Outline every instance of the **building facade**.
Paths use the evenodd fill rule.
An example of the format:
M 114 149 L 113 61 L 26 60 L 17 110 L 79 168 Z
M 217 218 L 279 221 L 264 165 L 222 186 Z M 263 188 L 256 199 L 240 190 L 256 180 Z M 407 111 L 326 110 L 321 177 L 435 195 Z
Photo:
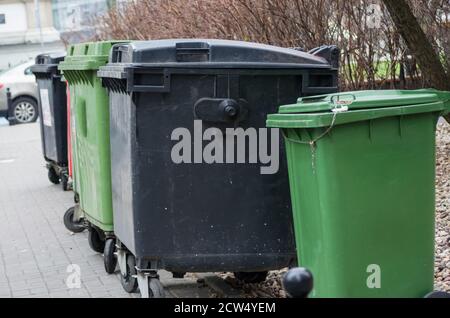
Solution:
M 0 45 L 34 43 L 40 43 L 41 39 L 45 43 L 54 42 L 59 40 L 59 34 L 53 25 L 52 8 L 51 0 L 41 0 L 37 2 L 30 0 L 15 1 L 9 0 L 0 0 Z M 40 19 L 35 19 L 39 13 Z M 35 6 L 36 2 L 39 6 Z
M 64 50 L 67 43 L 76 43 L 90 40 L 95 34 L 95 28 L 96 18 L 105 13 L 111 8 L 117 5 L 120 6 L 128 0 L 0 0 L 0 71 L 28 60 L 41 53 Z
M 47 51 L 64 50 L 64 46 L 60 39 L 59 32 L 54 28 L 52 10 L 52 0 L 22 0 L 18 1 L 8 0 L 0 0 L 0 71 L 33 58 L 38 54 Z

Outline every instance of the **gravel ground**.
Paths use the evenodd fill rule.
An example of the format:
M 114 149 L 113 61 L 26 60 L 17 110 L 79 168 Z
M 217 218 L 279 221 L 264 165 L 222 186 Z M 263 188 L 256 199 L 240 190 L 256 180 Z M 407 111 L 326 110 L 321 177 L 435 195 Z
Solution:
M 437 140 L 437 155 L 436 188 L 436 241 L 435 270 L 435 289 L 438 290 L 450 292 L 450 208 L 450 150 L 450 128 L 449 124 L 443 122 L 438 125 Z
M 435 267 L 435 290 L 445 291 L 450 292 L 450 194 L 450 125 L 445 122 L 438 123 L 437 136 L 436 185 L 436 244 Z M 218 274 L 234 287 L 244 289 L 246 297 L 287 297 L 281 286 L 281 277 L 287 271 L 285 270 L 270 272 L 268 278 L 265 282 L 258 284 L 243 284 L 237 281 L 231 273 Z

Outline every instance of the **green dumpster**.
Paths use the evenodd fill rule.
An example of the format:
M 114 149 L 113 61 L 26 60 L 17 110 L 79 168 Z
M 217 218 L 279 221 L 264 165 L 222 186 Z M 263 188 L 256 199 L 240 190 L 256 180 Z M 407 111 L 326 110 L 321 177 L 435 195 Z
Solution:
M 109 119 L 109 103 L 108 92 L 102 85 L 101 79 L 97 78 L 97 71 L 99 67 L 107 63 L 110 49 L 113 45 L 123 41 L 109 41 L 78 44 L 69 47 L 66 60 L 58 65 L 69 85 L 72 120 L 72 136 L 74 189 L 79 197 L 79 206 L 74 207 L 78 216 L 66 218 L 78 222 L 80 215 L 88 226 L 89 232 L 89 243 L 92 249 L 100 253 L 104 253 L 106 271 L 114 271 L 111 267 L 115 267 L 112 205 L 111 182 L 110 142 Z
M 280 127 L 285 138 L 299 264 L 312 272 L 314 279 L 313 297 L 423 297 L 433 290 L 434 247 L 435 173 L 435 133 L 437 120 L 449 107 L 450 93 L 432 90 L 402 91 L 387 90 L 383 91 L 364 91 L 300 98 L 297 104 L 281 106 L 278 114 L 268 115 L 267 127 Z

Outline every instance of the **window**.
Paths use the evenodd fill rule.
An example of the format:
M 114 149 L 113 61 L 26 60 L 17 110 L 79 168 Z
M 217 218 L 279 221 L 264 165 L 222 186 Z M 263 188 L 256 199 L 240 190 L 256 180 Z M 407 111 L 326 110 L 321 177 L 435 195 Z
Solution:
M 1 13 L 0 14 L 0 24 L 5 24 L 6 22 L 5 14 Z
M 32 75 L 33 74 L 30 67 L 29 67 L 25 69 L 24 72 L 25 75 Z

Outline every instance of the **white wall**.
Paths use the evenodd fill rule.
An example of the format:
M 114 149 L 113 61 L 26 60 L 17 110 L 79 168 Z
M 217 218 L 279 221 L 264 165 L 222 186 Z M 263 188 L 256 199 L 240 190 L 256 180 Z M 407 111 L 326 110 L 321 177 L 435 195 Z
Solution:
M 22 32 L 27 30 L 27 23 L 26 8 L 24 3 L 14 3 L 12 4 L 0 4 L 0 14 L 5 14 L 5 18 L 6 22 L 5 24 L 0 24 L 0 33 L 13 32 Z
M 5 24 L 0 24 L 0 45 L 13 45 L 31 43 L 40 43 L 41 39 L 45 43 L 60 41 L 60 35 L 53 26 L 53 24 L 51 0 L 40 0 L 40 7 L 39 9 L 41 25 L 41 29 L 38 28 L 35 20 L 35 0 L 26 0 L 4 1 L 0 0 L 0 14 L 5 14 Z
M 55 42 L 51 43 L 47 43 L 43 46 L 36 44 L 16 45 L 0 46 L 0 71 L 5 70 L 11 67 L 34 58 L 39 54 L 44 53 L 65 51 L 66 49 L 64 45 L 60 42 Z

